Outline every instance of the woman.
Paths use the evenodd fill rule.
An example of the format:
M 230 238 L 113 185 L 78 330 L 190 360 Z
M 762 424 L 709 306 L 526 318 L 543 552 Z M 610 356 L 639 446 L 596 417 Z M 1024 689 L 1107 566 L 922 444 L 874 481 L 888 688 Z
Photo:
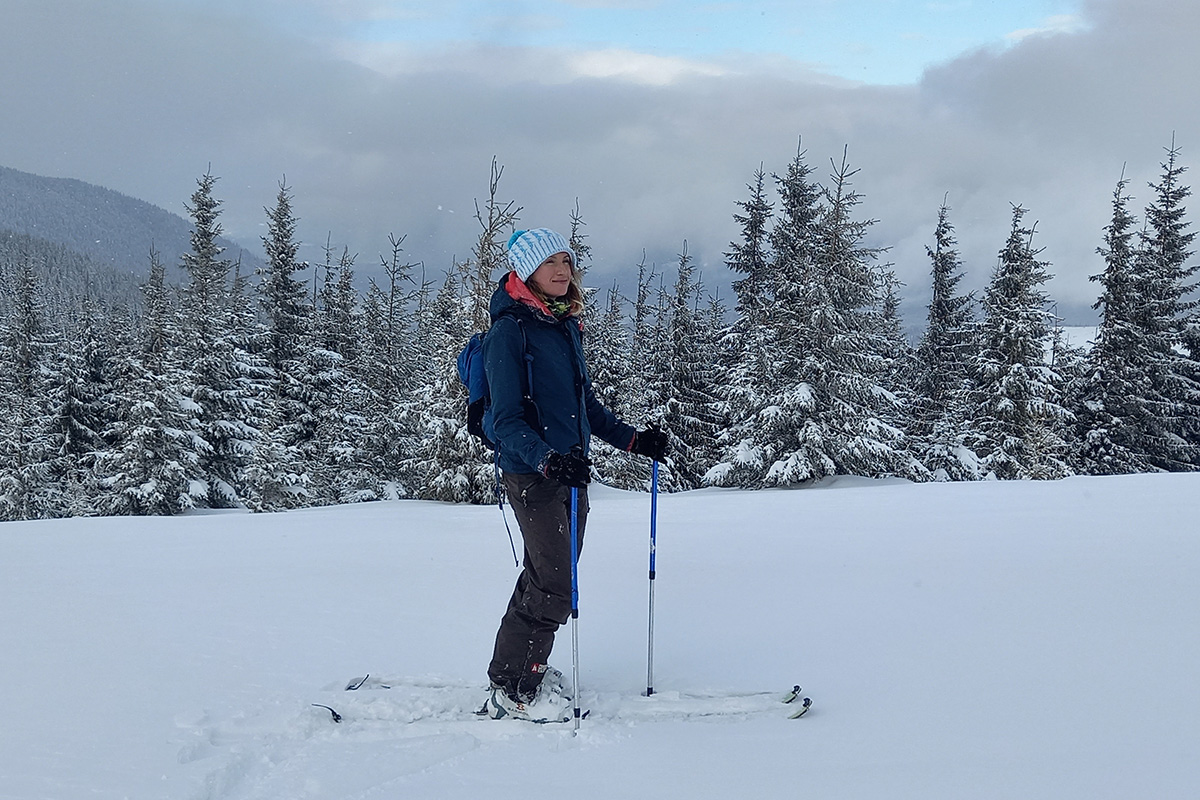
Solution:
M 500 625 L 488 674 L 491 686 L 483 711 L 497 719 L 508 716 L 539 721 L 561 718 L 562 674 L 547 665 L 556 630 L 569 619 L 571 607 L 570 489 L 578 489 L 577 536 L 580 548 L 588 509 L 587 486 L 590 479 L 589 442 L 593 434 L 615 446 L 661 461 L 667 449 L 667 434 L 654 428 L 638 431 L 618 419 L 596 399 L 584 362 L 581 333 L 584 304 L 576 256 L 563 236 L 546 228 L 515 232 L 508 242 L 509 271 L 493 295 L 490 307 L 492 326 L 483 341 L 485 370 L 490 388 L 494 429 L 502 480 L 521 529 L 524 545 L 524 566 Z

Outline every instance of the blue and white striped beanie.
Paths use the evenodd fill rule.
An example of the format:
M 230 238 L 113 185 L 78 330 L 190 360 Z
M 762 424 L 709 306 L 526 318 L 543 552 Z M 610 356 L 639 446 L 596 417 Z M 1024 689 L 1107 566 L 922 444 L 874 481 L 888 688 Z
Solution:
M 570 256 L 572 267 L 577 268 L 578 260 L 567 239 L 557 232 L 544 228 L 515 231 L 508 241 L 508 258 L 512 269 L 524 283 L 547 258 L 564 251 Z

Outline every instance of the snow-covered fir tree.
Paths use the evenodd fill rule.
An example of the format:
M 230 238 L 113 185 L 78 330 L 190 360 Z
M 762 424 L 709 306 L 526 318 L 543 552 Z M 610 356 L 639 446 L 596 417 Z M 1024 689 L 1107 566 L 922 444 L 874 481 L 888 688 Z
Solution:
M 931 260 L 932 289 L 926 328 L 914 355 L 911 383 L 913 387 L 912 431 L 920 460 L 939 480 L 968 480 L 980 477 L 978 458 L 967 444 L 970 366 L 974 356 L 974 298 L 972 294 L 960 294 L 957 288 L 965 273 L 947 206 L 943 200 L 934 234 L 934 246 L 925 248 Z
M 1122 176 L 1113 192 L 1111 220 L 1104 230 L 1103 245 L 1096 250 L 1104 261 L 1104 271 L 1089 278 L 1101 284 L 1102 292 L 1094 307 L 1100 311 L 1100 320 L 1095 341 L 1087 358 L 1084 374 L 1074 394 L 1077 455 L 1082 470 L 1088 474 L 1121 474 L 1147 471 L 1150 467 L 1143 438 L 1158 426 L 1145 393 L 1151 356 L 1143 329 L 1138 323 L 1140 301 L 1137 288 L 1134 237 L 1135 218 L 1128 210 L 1129 197 L 1125 192 L 1128 181 Z
M 703 326 L 707 319 L 698 315 L 695 307 L 702 292 L 702 284 L 693 278 L 695 268 L 685 241 L 677 263 L 677 276 L 666 312 L 665 340 L 660 345 L 668 354 L 663 385 L 664 398 L 661 424 L 670 437 L 671 447 L 666 467 L 660 475 L 660 487 L 666 491 L 682 491 L 699 487 L 713 460 L 712 446 L 717 430 L 715 372 L 712 353 L 704 345 L 713 338 L 704 332 Z
M 592 323 L 585 326 L 584 337 L 586 360 L 596 396 L 603 405 L 618 414 L 623 414 L 628 403 L 627 389 L 637 368 L 632 359 L 634 348 L 630 329 L 625 325 L 625 306 L 616 283 L 608 290 L 603 312 L 591 314 Z M 645 469 L 638 469 L 637 461 L 644 461 L 595 438 L 591 452 L 596 473 L 604 484 L 624 489 L 641 489 L 645 487 Z
M 94 499 L 99 493 L 96 470 L 96 457 L 107 447 L 102 435 L 117 415 L 113 401 L 112 370 L 110 350 L 116 338 L 102 321 L 116 317 L 116 311 L 102 316 L 87 298 L 68 338 L 78 346 L 57 348 L 51 377 L 51 401 L 56 412 L 53 434 L 55 445 L 52 473 L 60 488 L 63 514 L 69 516 L 89 515 L 94 509 Z
M 507 238 L 512 231 L 522 209 L 512 201 L 503 202 L 499 198 L 499 185 L 504 169 L 493 158 L 488 197 L 482 209 L 476 201 L 476 219 L 480 226 L 480 232 L 472 251 L 472 260 L 466 263 L 472 268 L 463 277 L 462 286 L 466 293 L 470 328 L 475 331 L 486 331 L 491 325 L 489 310 L 491 296 L 495 290 L 498 277 L 508 271 Z
M 1050 333 L 1048 326 L 1048 298 L 1042 286 L 1049 280 L 1048 263 L 1038 260 L 1039 251 L 1032 247 L 1033 230 L 1021 224 L 1027 209 L 1014 205 L 1011 230 L 983 299 L 984 317 L 981 329 L 980 348 L 973 369 L 974 388 L 973 445 L 982 458 L 982 468 L 999 479 L 1054 479 L 1070 474 L 1068 445 L 1061 435 L 1071 415 L 1061 404 L 1061 377 L 1045 362 Z
M 315 437 L 319 410 L 312 405 L 320 399 L 315 392 L 307 358 L 310 350 L 312 323 L 307 287 L 297 276 L 310 266 L 298 258 L 300 244 L 296 238 L 297 219 L 292 208 L 293 195 L 285 182 L 280 182 L 275 206 L 263 209 L 267 215 L 267 234 L 262 237 L 266 258 L 265 265 L 259 269 L 258 299 L 266 329 L 262 351 L 274 386 L 269 396 L 277 407 L 268 412 L 273 421 L 272 428 L 280 446 L 304 449 Z M 300 464 L 281 465 L 281 477 L 304 471 Z
M 211 448 L 200 435 L 197 405 L 179 389 L 185 383 L 180 342 L 183 337 L 165 280 L 165 266 L 151 248 L 149 277 L 143 288 L 143 312 L 140 340 L 133 346 L 121 348 L 115 369 L 114 403 L 118 415 L 103 434 L 112 445 L 98 458 L 97 470 L 106 490 L 99 501 L 102 513 L 121 515 L 173 515 L 207 501 L 207 485 L 202 475 L 201 456 Z
M 850 183 L 857 170 L 851 170 L 845 157 L 834 168 L 829 187 L 823 190 L 810 180 L 811 171 L 800 152 L 779 181 L 780 207 L 771 239 L 776 286 L 770 321 L 773 332 L 774 381 L 767 396 L 772 400 L 749 424 L 754 438 L 740 447 L 710 474 L 710 480 L 755 485 L 789 485 L 837 474 L 896 475 L 923 479 L 926 470 L 906 451 L 904 432 L 893 423 L 899 411 L 897 398 L 880 384 L 889 366 L 878 333 L 879 285 L 873 263 L 879 252 L 862 243 L 872 221 L 855 220 L 853 213 L 861 198 Z
M 40 295 L 33 257 L 26 257 L 7 270 L 16 277 L 7 319 L 0 330 L 0 496 L 0 520 L 49 518 L 57 515 L 62 506 L 61 490 L 52 472 L 56 445 L 54 433 L 56 413 L 51 401 L 51 359 L 56 350 L 56 336 L 47 323 L 45 303 Z
M 1182 180 L 1186 167 L 1179 163 L 1179 149 L 1173 145 L 1168 150 L 1159 181 L 1151 186 L 1155 197 L 1145 210 L 1146 226 L 1140 235 L 1135 262 L 1136 290 L 1139 297 L 1138 323 L 1144 334 L 1149 353 L 1147 397 L 1156 429 L 1143 431 L 1143 447 L 1152 465 L 1163 470 L 1188 470 L 1200 467 L 1200 454 L 1195 443 L 1200 416 L 1200 375 L 1195 361 L 1190 359 L 1182 346 L 1188 319 L 1196 307 L 1192 279 L 1199 265 L 1188 264 L 1193 254 L 1191 247 L 1196 233 L 1188 230 L 1185 202 L 1191 190 Z
M 464 265 L 448 275 L 428 312 L 429 318 L 422 327 L 422 335 L 428 337 L 432 369 L 417 400 L 424 405 L 426 426 L 423 439 L 412 456 L 412 465 L 405 472 L 417 475 L 417 496 L 424 499 L 458 502 L 488 503 L 496 500 L 495 471 L 492 454 L 466 428 L 466 391 L 457 374 L 457 354 L 469 337 L 473 316 L 468 312 L 470 295 L 461 294 L 463 275 L 469 267 Z
M 243 501 L 250 510 L 260 512 L 283 510 L 303 506 L 308 498 L 309 475 L 303 468 L 304 461 L 297 446 L 288 442 L 281 416 L 287 404 L 276 397 L 268 397 L 258 429 L 258 435 L 253 454 L 242 475 Z
M 877 476 L 897 475 L 915 479 L 928 477 L 924 467 L 908 452 L 905 434 L 899 424 L 902 411 L 899 398 L 885 387 L 895 366 L 890 352 L 898 347 L 893 333 L 886 336 L 886 327 L 880 324 L 881 288 L 874 265 L 880 251 L 863 244 L 867 232 L 875 220 L 856 220 L 853 215 L 862 198 L 850 181 L 859 171 L 850 168 L 845 150 L 840 163 L 834 162 L 829 186 L 825 190 L 825 207 L 817 228 L 818 258 L 816 276 L 821 285 L 823 305 L 814 306 L 810 324 L 818 334 L 816 349 L 808 353 L 805 375 L 815 397 L 814 412 L 804 424 L 820 427 L 793 452 L 777 462 L 767 479 L 784 484 L 830 474 Z M 806 465 L 834 463 L 836 471 L 801 477 Z
M 749 199 L 736 202 L 743 213 L 734 213 L 734 219 L 741 231 L 740 239 L 731 242 L 725 257 L 726 267 L 742 276 L 733 281 L 736 302 L 733 321 L 724 330 L 712 355 L 725 375 L 719 395 L 720 409 L 724 424 L 716 437 L 718 472 L 705 476 L 707 481 L 739 483 L 736 464 L 742 463 L 742 453 L 755 450 L 751 428 L 760 411 L 767 404 L 768 380 L 773 371 L 774 326 L 770 324 L 775 282 L 769 247 L 769 226 L 774 208 L 766 198 L 765 175 L 760 165 L 749 188 Z M 718 481 L 718 473 L 725 475 Z
M 210 172 L 202 176 L 187 208 L 192 220 L 191 251 L 183 255 L 182 265 L 189 278 L 183 293 L 184 363 L 189 365 L 187 391 L 199 411 L 200 435 L 209 445 L 199 456 L 206 486 L 205 504 L 211 507 L 233 507 L 239 504 L 238 486 L 242 469 L 249 460 L 257 433 L 249 422 L 251 399 L 243 392 L 242 379 L 248 370 L 236 343 L 230 299 L 230 261 L 221 257 L 224 249 L 217 241 L 222 231 L 219 221 L 220 201 L 212 194 L 216 179 Z
M 774 175 L 780 203 L 764 249 L 750 206 L 761 216 L 765 207 L 757 183 L 748 202 L 740 251 L 735 244 L 731 252 L 741 254 L 734 269 L 755 265 L 748 254 L 770 251 L 771 259 L 764 279 L 741 285 L 735 330 L 741 321 L 762 304 L 760 330 L 750 326 L 748 317 L 740 338 L 738 357 L 747 362 L 743 397 L 731 401 L 734 420 L 726 436 L 721 459 L 705 477 L 713 485 L 752 487 L 803 480 L 834 472 L 836 466 L 822 454 L 814 465 L 800 451 L 808 444 L 822 446 L 809 422 L 816 401 L 808 377 L 819 334 L 814 326 L 816 310 L 824 304 L 818 265 L 818 225 L 823 212 L 821 187 L 814 181 L 804 151 L 799 149 L 783 175 Z
M 908 377 L 912 367 L 913 350 L 904 333 L 900 292 L 903 284 L 898 277 L 891 262 L 878 267 L 874 272 L 876 304 L 870 311 L 870 329 L 873 351 L 879 354 L 881 360 L 878 381 L 883 391 L 891 395 L 891 402 L 885 405 L 888 420 L 907 433 L 913 427 L 911 418 L 913 399 Z

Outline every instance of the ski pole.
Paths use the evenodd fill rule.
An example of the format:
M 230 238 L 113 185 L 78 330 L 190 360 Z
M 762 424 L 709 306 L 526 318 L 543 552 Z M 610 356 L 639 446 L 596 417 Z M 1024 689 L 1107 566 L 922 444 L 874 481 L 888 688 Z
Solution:
M 574 734 L 578 733 L 581 718 L 580 705 L 578 638 L 578 619 L 579 615 L 578 602 L 578 488 L 571 487 L 570 527 L 571 551 L 571 579 L 572 653 Z
M 656 563 L 656 526 L 658 487 L 658 477 L 659 463 L 656 459 L 652 464 L 649 563 L 648 655 L 647 660 L 647 684 L 646 697 L 653 695 L 653 655 L 654 633 L 654 610 Z

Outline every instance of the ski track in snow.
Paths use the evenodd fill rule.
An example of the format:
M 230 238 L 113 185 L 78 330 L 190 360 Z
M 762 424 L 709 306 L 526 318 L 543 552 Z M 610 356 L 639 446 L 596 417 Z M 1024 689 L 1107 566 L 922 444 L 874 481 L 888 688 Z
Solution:
M 405 778 L 452 761 L 480 748 L 502 746 L 511 739 L 541 738 L 554 746 L 575 736 L 573 722 L 539 725 L 520 721 L 480 718 L 475 713 L 486 693 L 483 684 L 437 678 L 371 677 L 357 690 L 347 690 L 347 682 L 334 682 L 313 695 L 312 704 L 296 710 L 290 718 L 280 715 L 215 721 L 205 714 L 192 723 L 179 722 L 195 741 L 180 750 L 181 764 L 212 758 L 224 763 L 209 774 L 198 800 L 258 800 L 336 796 L 342 800 L 365 800 L 402 793 Z M 634 725 L 660 723 L 744 722 L 762 718 L 784 720 L 801 706 L 784 704 L 785 691 L 736 693 L 662 691 L 650 696 L 584 691 L 582 704 L 588 714 L 579 731 L 581 745 L 598 745 Z M 335 722 L 331 709 L 341 717 Z
M 1200 654 L 1200 537 L 1195 515 L 1200 474 L 939 485 L 838 478 L 804 490 L 707 490 L 660 498 L 654 696 L 646 699 L 647 497 L 597 486 L 581 570 L 580 679 L 589 716 L 580 727 L 478 719 L 497 621 L 516 576 L 497 509 L 405 501 L 272 514 L 198 513 L 175 518 L 72 519 L 0 524 L 0 800 L 375 800 L 518 799 L 569 792 L 575 800 L 782 798 L 969 800 L 1194 800 L 1200 781 L 1200 694 L 1194 689 Z M 778 699 L 798 681 L 816 703 L 800 721 Z M 345 682 L 369 669 L 382 680 L 348 693 Z M 313 702 L 331 706 L 346 717 L 340 725 Z M 570 649 L 559 647 L 558 668 L 570 667 Z

